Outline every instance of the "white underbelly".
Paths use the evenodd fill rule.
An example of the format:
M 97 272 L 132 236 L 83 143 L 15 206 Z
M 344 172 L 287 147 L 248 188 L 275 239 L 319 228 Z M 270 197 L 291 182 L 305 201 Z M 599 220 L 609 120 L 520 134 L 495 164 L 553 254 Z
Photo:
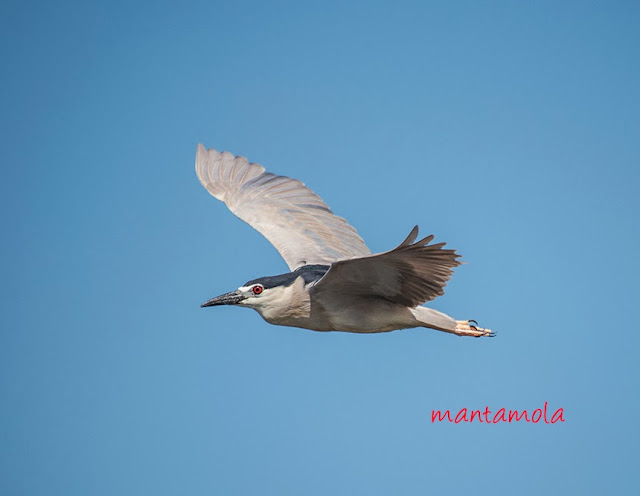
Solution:
M 264 318 L 269 322 L 276 325 L 291 326 L 320 331 L 338 331 L 360 333 L 371 333 L 384 332 L 417 326 L 415 318 L 409 309 L 389 302 L 381 301 L 372 303 L 360 304 L 349 304 L 333 305 L 330 311 L 323 307 L 313 307 L 309 315 L 304 317 Z

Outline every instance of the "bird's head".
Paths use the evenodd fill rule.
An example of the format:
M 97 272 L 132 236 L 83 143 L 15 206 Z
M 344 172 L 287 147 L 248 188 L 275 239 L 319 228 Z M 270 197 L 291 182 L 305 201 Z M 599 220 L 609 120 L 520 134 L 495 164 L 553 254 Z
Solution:
M 222 305 L 235 305 L 253 308 L 268 322 L 286 325 L 292 320 L 309 317 L 310 308 L 309 284 L 319 281 L 329 268 L 329 266 L 313 265 L 301 266 L 292 272 L 275 276 L 263 277 L 249 281 L 235 291 L 230 292 L 209 300 L 200 306 L 204 307 Z
M 211 299 L 200 306 L 205 307 L 223 305 L 235 305 L 253 308 L 260 313 L 262 317 L 271 322 L 291 314 L 292 308 L 303 307 L 308 300 L 308 295 L 305 289 L 304 280 L 297 271 L 276 276 L 264 277 L 247 282 L 236 290 Z

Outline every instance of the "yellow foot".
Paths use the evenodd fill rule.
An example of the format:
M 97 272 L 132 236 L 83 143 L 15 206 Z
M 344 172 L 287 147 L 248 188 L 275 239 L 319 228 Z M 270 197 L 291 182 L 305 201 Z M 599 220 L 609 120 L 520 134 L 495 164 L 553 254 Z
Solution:
M 474 320 L 468 320 L 466 321 L 456 321 L 456 329 L 452 332 L 459 336 L 484 337 L 482 336 L 493 337 L 497 334 L 489 329 L 477 327 L 477 322 Z

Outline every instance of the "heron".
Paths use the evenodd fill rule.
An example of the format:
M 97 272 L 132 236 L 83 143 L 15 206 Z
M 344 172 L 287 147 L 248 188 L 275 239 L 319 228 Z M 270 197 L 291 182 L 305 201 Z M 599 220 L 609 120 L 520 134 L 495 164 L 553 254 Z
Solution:
M 199 143 L 196 158 L 196 171 L 200 182 L 213 197 L 225 203 L 231 212 L 262 234 L 278 251 L 290 269 L 287 273 L 253 279 L 234 290 L 206 301 L 201 307 L 232 305 L 254 309 L 270 324 L 322 331 L 339 331 L 355 333 L 377 333 L 416 327 L 428 328 L 460 336 L 483 337 L 496 335 L 491 330 L 479 327 L 475 320 L 457 320 L 439 311 L 422 305 L 444 294 L 444 288 L 454 269 L 461 263 L 455 250 L 445 249 L 445 243 L 433 243 L 433 234 L 418 240 L 418 226 L 414 227 L 403 242 L 390 251 L 372 254 L 354 228 L 344 219 L 334 214 L 321 198 L 298 180 L 267 172 L 263 166 L 250 162 L 245 157 L 208 149 Z

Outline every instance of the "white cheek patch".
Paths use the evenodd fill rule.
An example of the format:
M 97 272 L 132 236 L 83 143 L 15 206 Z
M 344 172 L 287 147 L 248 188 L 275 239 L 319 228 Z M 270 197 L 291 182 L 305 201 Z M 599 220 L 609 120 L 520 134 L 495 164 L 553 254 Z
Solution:
M 258 295 L 254 294 L 252 289 L 256 285 L 254 284 L 248 286 L 239 287 L 237 291 L 241 292 L 246 298 L 238 303 L 244 305 L 256 305 L 260 304 L 264 301 L 263 298 L 270 290 L 264 289 L 263 288 L 263 292 Z
M 253 294 L 251 290 L 252 286 L 244 286 L 238 288 L 238 292 L 240 292 L 246 298 L 237 303 L 240 305 L 245 305 L 250 304 L 252 300 Z

